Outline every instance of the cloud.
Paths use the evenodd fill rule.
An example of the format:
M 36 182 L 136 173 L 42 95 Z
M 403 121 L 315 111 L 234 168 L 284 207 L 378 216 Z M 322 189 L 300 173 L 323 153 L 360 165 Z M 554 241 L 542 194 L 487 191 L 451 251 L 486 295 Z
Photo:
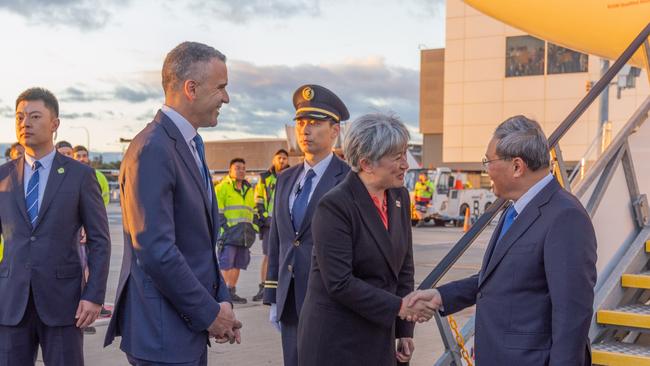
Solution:
M 247 23 L 253 18 L 285 19 L 303 15 L 310 16 L 317 16 L 321 14 L 320 4 L 320 0 L 253 0 L 241 1 L 223 0 L 201 1 L 199 0 L 190 2 L 190 8 L 199 10 L 202 14 L 211 13 L 218 19 L 228 21 L 235 23 Z
M 0 105 L 0 115 L 1 117 L 14 119 L 15 117 L 15 109 L 8 105 Z
M 329 88 L 341 98 L 349 109 L 352 119 L 366 113 L 377 112 L 392 112 L 401 117 L 403 121 L 413 127 L 417 128 L 419 105 L 419 71 L 411 69 L 387 65 L 381 58 L 371 58 L 332 65 L 266 66 L 259 66 L 246 62 L 234 60 L 228 62 L 230 103 L 222 108 L 220 123 L 215 129 L 234 130 L 256 134 L 276 135 L 284 129 L 284 125 L 291 122 L 294 115 L 292 97 L 295 90 L 303 84 L 318 84 Z
M 108 99 L 108 96 L 104 93 L 93 91 L 88 91 L 84 89 L 77 87 L 69 87 L 58 93 L 58 99 L 63 102 L 86 102 L 103 101 Z
M 125 86 L 120 86 L 116 87 L 113 94 L 116 99 L 125 101 L 133 103 L 139 103 L 144 102 L 151 99 L 156 99 L 161 100 L 163 96 L 163 92 L 159 86 L 155 87 L 144 85 L 146 84 L 142 84 L 133 88 Z
M 163 93 L 159 86 L 150 85 L 144 82 L 133 82 L 127 86 L 122 84 L 110 87 L 108 90 L 88 90 L 77 87 L 69 87 L 58 93 L 59 99 L 64 102 L 86 102 L 107 101 L 111 100 L 118 101 L 125 101 L 131 103 L 142 103 L 154 99 L 162 100 Z
M 27 18 L 31 23 L 36 24 L 44 23 L 78 28 L 82 30 L 93 30 L 103 28 L 109 21 L 114 14 L 115 9 L 123 8 L 130 0 L 116 0 L 112 1 L 104 0 L 18 0 L 0 0 L 0 8 Z
M 444 17 L 445 5 L 445 0 L 403 0 L 402 4 L 407 10 L 409 15 L 414 16 L 421 19 L 430 19 L 433 17 L 440 16 Z
M 62 119 L 72 120 L 81 118 L 86 119 L 99 119 L 99 115 L 96 114 L 91 112 L 85 112 L 83 113 L 62 113 L 58 116 Z

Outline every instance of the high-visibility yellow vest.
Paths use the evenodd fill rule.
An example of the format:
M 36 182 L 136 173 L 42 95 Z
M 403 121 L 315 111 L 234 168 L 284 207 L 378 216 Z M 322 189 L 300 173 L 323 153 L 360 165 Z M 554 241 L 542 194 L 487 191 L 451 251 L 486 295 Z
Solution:
M 260 175 L 260 179 L 255 188 L 255 201 L 259 214 L 266 218 L 273 216 L 274 200 L 277 177 L 273 168 L 261 174 Z
M 427 179 L 424 183 L 419 181 L 415 184 L 414 195 L 415 201 L 418 201 L 419 198 L 426 201 L 430 200 L 433 195 L 434 191 L 433 185 L 431 181 Z
M 108 181 L 104 174 L 99 171 L 100 170 L 95 170 L 96 177 L 100 186 L 103 201 L 105 206 L 109 205 L 110 198 L 110 194 Z
M 247 181 L 243 181 L 241 190 L 236 190 L 236 182 L 229 176 L 225 176 L 215 187 L 216 194 L 220 216 L 225 220 L 225 225 L 228 229 L 239 224 L 250 224 L 257 231 L 257 227 L 253 222 L 255 210 L 254 190 Z M 222 235 L 224 231 L 224 226 L 222 223 L 221 228 Z

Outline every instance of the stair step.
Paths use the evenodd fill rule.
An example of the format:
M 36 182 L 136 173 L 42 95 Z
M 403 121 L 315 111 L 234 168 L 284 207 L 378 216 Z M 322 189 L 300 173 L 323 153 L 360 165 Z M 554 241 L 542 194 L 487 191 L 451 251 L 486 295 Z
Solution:
M 623 274 L 622 279 L 621 286 L 629 288 L 650 289 L 650 272 L 645 272 L 637 274 Z
M 639 366 L 650 366 L 650 347 L 646 347 L 634 344 L 629 344 L 618 342 L 606 342 L 606 343 L 592 344 L 592 363 L 597 365 L 618 366 L 628 366 L 632 365 Z
M 650 306 L 638 304 L 634 304 L 632 305 L 625 305 L 612 310 L 599 310 L 597 313 L 597 321 L 599 324 L 638 328 L 650 329 Z

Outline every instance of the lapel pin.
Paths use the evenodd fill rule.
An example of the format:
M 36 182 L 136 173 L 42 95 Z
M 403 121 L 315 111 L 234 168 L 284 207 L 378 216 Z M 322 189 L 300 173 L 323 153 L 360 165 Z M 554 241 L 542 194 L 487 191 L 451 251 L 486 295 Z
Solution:
M 400 200 L 396 200 L 396 206 L 399 208 L 401 208 L 401 202 Z
M 57 174 L 62 174 L 66 171 L 65 170 L 63 167 L 59 167 L 61 168 L 58 168 L 57 172 L 59 173 Z

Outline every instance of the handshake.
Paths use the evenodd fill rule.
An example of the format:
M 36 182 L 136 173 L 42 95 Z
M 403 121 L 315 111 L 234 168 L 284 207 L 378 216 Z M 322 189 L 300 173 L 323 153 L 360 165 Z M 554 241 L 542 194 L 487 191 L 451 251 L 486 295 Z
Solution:
M 208 328 L 209 335 L 214 338 L 217 343 L 224 343 L 228 342 L 231 344 L 235 343 L 240 344 L 241 342 L 241 337 L 240 330 L 242 327 L 242 323 L 238 320 L 236 318 L 231 304 L 227 302 L 223 302 L 219 304 L 220 306 L 220 310 L 216 318 Z
M 400 319 L 412 322 L 417 322 L 421 323 L 430 320 L 433 316 L 443 305 L 440 293 L 435 289 L 430 289 L 428 290 L 417 290 L 411 293 L 402 299 L 402 303 L 398 315 Z

